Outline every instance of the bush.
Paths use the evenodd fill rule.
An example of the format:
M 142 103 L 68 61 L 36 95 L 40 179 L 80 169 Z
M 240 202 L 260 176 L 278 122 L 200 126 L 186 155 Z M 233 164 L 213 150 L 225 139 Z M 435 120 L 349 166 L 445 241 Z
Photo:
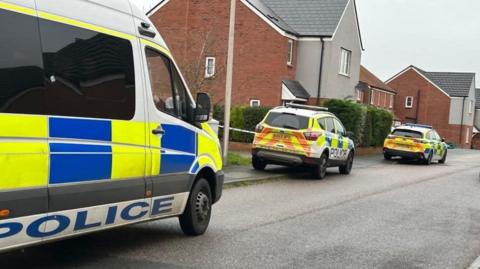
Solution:
M 257 124 L 261 122 L 264 118 L 270 109 L 266 107 L 256 107 L 238 106 L 232 108 L 231 113 L 230 124 L 232 128 L 235 128 L 250 131 L 254 131 Z M 243 142 L 250 143 L 253 141 L 254 135 L 252 134 L 244 133 L 236 131 L 230 131 L 230 140 L 236 142 Z M 214 106 L 214 119 L 219 120 L 221 125 L 224 125 L 224 108 L 221 106 Z
M 388 111 L 371 106 L 367 106 L 359 104 L 346 100 L 332 100 L 325 101 L 324 105 L 341 120 L 347 130 L 354 132 L 353 140 L 357 146 L 375 147 L 382 146 L 385 139 L 391 131 L 391 127 L 393 123 L 393 115 Z

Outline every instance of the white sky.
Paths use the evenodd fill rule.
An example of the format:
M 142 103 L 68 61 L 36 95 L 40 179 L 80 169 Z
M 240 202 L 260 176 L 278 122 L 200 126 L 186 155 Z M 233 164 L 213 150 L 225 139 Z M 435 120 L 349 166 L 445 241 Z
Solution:
M 480 73 L 480 0 L 357 0 L 357 5 L 365 50 L 362 61 L 365 66 L 382 79 L 386 80 L 408 66 L 412 64 L 428 71 L 473 72 Z M 480 85 L 480 78 L 477 74 L 477 85 Z

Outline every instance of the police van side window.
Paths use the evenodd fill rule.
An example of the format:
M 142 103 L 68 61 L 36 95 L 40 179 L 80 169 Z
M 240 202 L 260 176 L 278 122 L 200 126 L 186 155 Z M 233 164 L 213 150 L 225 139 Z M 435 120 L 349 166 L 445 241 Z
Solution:
M 334 119 L 335 124 L 336 128 L 336 133 L 339 135 L 343 135 L 341 136 L 345 135 L 345 130 L 343 126 L 338 120 Z
M 43 80 L 44 76 L 39 32 L 38 31 L 38 18 L 0 9 L 0 31 L 3 35 L 0 38 L 0 113 L 37 114 L 45 114 L 45 105 L 43 101 L 45 94 Z
M 152 93 L 155 105 L 158 110 L 188 122 L 191 120 L 193 111 L 191 101 L 186 89 L 181 79 L 179 74 L 169 59 L 160 53 L 148 48 L 146 50 L 146 55 Z
M 130 41 L 123 39 L 76 27 L 46 20 L 40 19 L 40 30 L 45 70 L 45 82 L 47 89 L 45 95 L 47 114 L 54 115 L 128 120 L 133 119 L 135 112 L 135 79 L 132 46 Z
M 325 118 L 322 118 L 318 119 L 319 127 L 320 125 L 321 129 L 326 130 L 326 123 Z

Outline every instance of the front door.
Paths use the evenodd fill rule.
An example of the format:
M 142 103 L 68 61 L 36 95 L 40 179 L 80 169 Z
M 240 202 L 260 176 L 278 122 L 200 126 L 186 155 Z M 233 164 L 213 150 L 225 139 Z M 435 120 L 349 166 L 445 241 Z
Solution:
M 146 70 L 148 85 L 147 102 L 149 121 L 151 160 L 151 172 L 150 183 L 153 187 L 152 194 L 154 200 L 160 197 L 164 200 L 168 200 L 172 207 L 167 210 L 152 209 L 152 217 L 178 214 L 182 211 L 192 184 L 193 178 L 190 173 L 197 154 L 197 128 L 191 123 L 193 116 L 192 100 L 174 64 L 165 49 L 153 44 L 145 42 L 144 50 L 146 62 Z

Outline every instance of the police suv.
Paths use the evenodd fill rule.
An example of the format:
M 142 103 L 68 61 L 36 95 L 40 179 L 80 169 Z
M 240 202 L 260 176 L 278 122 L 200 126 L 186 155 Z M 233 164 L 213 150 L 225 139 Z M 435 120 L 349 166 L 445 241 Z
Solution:
M 209 126 L 210 98 L 201 92 L 194 101 L 167 46 L 147 17 L 128 0 L 0 0 L 0 251 L 12 249 L 144 221 L 178 216 L 183 230 L 187 235 L 200 235 L 206 231 L 211 216 L 212 205 L 221 198 L 223 182 L 222 163 L 218 138 Z
M 340 120 L 326 108 L 294 104 L 272 109 L 257 127 L 252 152 L 252 164 L 255 169 L 262 170 L 269 164 L 277 164 L 291 166 L 304 166 L 312 168 L 314 176 L 319 179 L 325 178 L 327 167 L 339 167 L 340 174 L 350 174 L 353 164 L 355 149 L 353 140 L 349 138 L 352 134 L 346 131 Z

